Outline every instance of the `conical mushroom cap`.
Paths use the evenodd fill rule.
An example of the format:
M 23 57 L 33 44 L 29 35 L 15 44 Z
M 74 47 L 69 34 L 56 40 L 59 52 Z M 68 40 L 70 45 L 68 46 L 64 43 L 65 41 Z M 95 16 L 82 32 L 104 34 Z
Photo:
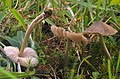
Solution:
M 21 65 L 25 67 L 29 66 L 32 67 L 36 66 L 38 63 L 37 57 L 38 57 L 36 52 L 31 48 L 27 47 L 24 49 L 24 53 L 22 57 L 19 56 L 20 53 L 18 48 L 17 47 L 7 46 L 8 47 L 4 47 L 5 54 L 9 57 L 10 60 L 16 63 L 20 62 L 20 66 Z
M 97 22 L 88 27 L 85 31 L 85 32 L 94 33 L 98 33 L 102 35 L 109 36 L 110 35 L 114 35 L 117 31 L 117 30 L 105 23 L 98 21 L 100 22 Z

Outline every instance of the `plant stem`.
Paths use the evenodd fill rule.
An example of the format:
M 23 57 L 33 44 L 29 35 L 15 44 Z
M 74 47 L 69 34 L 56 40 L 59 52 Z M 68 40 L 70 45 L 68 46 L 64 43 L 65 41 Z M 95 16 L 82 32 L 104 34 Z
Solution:
M 19 73 L 23 72 L 21 70 L 20 62 L 18 62 L 17 65 L 18 73 Z
M 103 50 L 106 54 L 108 58 L 108 59 L 112 59 L 111 58 L 110 54 L 106 46 L 102 35 L 99 35 L 101 44 L 103 48 Z
M 68 53 L 69 53 L 69 48 L 70 48 L 70 39 L 67 38 L 67 42 L 66 43 L 65 53 L 64 53 L 64 73 L 68 65 Z M 65 73 L 64 74 L 65 74 Z
M 116 71 L 115 78 L 116 79 L 117 79 L 118 73 L 119 73 L 120 61 L 120 50 L 119 53 L 119 57 L 118 55 L 117 65 L 115 71 Z
M 1 41 L 0 44 L 1 45 L 4 47 L 6 47 Z
M 23 52 L 29 37 L 32 32 L 32 31 L 35 27 L 35 25 L 36 25 L 43 20 L 48 17 L 52 14 L 52 11 L 51 10 L 47 10 L 47 11 L 42 13 L 33 20 L 29 26 L 27 30 L 22 44 L 20 49 L 20 53 L 19 56 L 23 56 Z
M 63 71 L 64 69 L 63 74 L 65 78 L 67 74 L 68 73 L 66 73 L 68 65 L 68 56 L 70 45 L 70 39 L 67 38 L 66 46 L 64 56 L 64 64 Z
M 108 58 L 108 75 L 109 79 L 112 79 L 111 67 L 110 61 L 111 62 Z

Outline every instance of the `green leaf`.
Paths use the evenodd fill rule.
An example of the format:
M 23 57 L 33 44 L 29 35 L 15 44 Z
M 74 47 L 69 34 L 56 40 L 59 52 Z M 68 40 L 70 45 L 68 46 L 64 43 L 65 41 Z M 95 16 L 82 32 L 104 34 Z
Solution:
M 5 3 L 6 7 L 7 5 L 9 9 L 11 9 L 12 3 L 12 1 L 10 0 L 1 0 Z
M 112 75 L 111 68 L 111 62 L 108 58 L 108 73 L 109 79 L 112 79 Z
M 3 11 L 0 15 L 0 24 L 6 15 Z
M 93 75 L 94 79 L 97 79 L 99 75 L 99 72 L 92 72 L 92 77 Z
M 52 3 L 53 8 L 58 8 L 59 7 L 57 1 L 53 0 L 50 0 L 51 5 Z
M 97 8 L 98 10 L 102 2 L 102 0 L 98 0 L 97 3 Z
M 99 9 L 102 2 L 102 0 L 98 0 L 97 3 L 96 14 L 96 21 L 99 21 Z
M 88 25 L 89 20 L 88 16 L 85 15 L 84 18 L 84 26 L 87 27 Z
M 54 25 L 54 24 L 51 19 L 47 18 L 44 20 L 49 24 Z
M 7 36 L 5 36 L 4 39 L 8 41 L 11 45 L 11 46 L 20 47 L 20 45 L 17 40 L 14 39 Z
M 0 79 L 6 79 L 6 77 L 9 77 L 9 79 L 18 79 L 16 77 L 9 72 L 6 71 L 2 68 L 0 68 L 0 75 L 1 73 Z
M 21 31 L 18 31 L 17 34 L 16 39 L 17 37 L 16 41 L 17 39 L 20 45 L 20 47 L 22 43 L 25 35 L 26 34 Z
M 14 9 L 12 9 L 12 13 L 14 16 L 19 22 L 22 26 L 25 31 L 27 29 L 25 24 L 24 19 L 21 14 Z
M 120 65 L 120 51 L 119 54 L 117 62 L 116 71 L 115 77 L 117 77 L 119 71 Z
M 115 5 L 119 5 L 120 7 L 120 0 L 113 0 L 110 2 L 110 6 Z
M 33 71 L 24 72 L 20 73 L 16 72 L 12 72 L 10 73 L 14 75 L 18 78 L 23 78 L 31 76 L 35 74 L 35 69 L 33 69 Z
M 6 71 L 2 68 L 0 68 L 0 75 L 1 73 L 0 79 L 8 79 L 6 78 L 10 79 L 14 79 L 23 78 L 31 76 L 35 74 L 35 68 L 33 71 L 23 72 L 20 73 L 16 72 L 10 72 Z
M 97 7 L 97 5 L 91 4 L 86 3 L 88 2 L 84 2 L 81 0 L 68 0 L 68 2 L 73 2 L 77 4 L 79 4 L 85 7 L 94 8 L 96 9 Z M 103 10 L 110 11 L 112 10 L 109 8 L 105 8 L 101 6 L 97 9 Z M 119 12 L 118 10 L 114 10 L 112 11 Z

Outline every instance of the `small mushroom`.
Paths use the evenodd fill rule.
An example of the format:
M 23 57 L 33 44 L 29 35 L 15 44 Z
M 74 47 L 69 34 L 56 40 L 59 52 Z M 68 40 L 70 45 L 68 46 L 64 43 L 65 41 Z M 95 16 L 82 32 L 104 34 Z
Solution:
M 117 30 L 107 24 L 103 22 L 99 22 L 101 21 L 97 22 L 88 27 L 85 31 L 85 32 L 94 33 L 98 33 L 105 36 L 114 35 L 117 31 Z
M 6 52 L 4 52 L 10 60 L 18 64 L 19 65 L 19 64 L 25 67 L 33 67 L 37 65 L 38 63 L 38 58 L 37 60 L 38 57 L 36 52 L 32 48 L 28 47 L 25 48 L 27 42 L 29 37 L 32 32 L 32 31 L 35 27 L 35 25 L 36 25 L 43 20 L 48 17 L 52 14 L 51 10 L 48 10 L 42 13 L 33 20 L 29 26 L 27 30 L 22 44 L 21 47 L 20 52 L 19 49 L 17 47 L 9 46 L 4 47 L 4 51 Z M 21 66 L 17 67 L 19 68 Z
M 8 46 L 4 47 L 4 49 L 5 53 L 10 60 L 16 63 L 18 63 L 19 61 L 20 65 L 21 65 L 25 67 L 29 66 L 32 67 L 36 66 L 38 63 L 37 56 L 38 58 L 36 51 L 31 48 L 27 47 L 24 49 L 24 54 L 21 58 L 19 55 L 20 53 L 18 48 L 16 47 L 11 46 Z
M 69 39 L 78 43 L 81 43 L 85 45 L 85 47 L 88 43 L 88 39 L 85 37 L 84 36 L 82 33 L 76 33 L 65 31 L 66 30 L 61 27 L 58 27 L 54 25 L 52 27 L 51 25 L 51 30 L 53 33 L 55 35 L 59 37 L 69 38 Z
M 89 33 L 90 34 L 98 34 L 100 38 L 101 43 L 103 47 L 104 52 L 106 53 L 108 58 L 111 59 L 110 53 L 109 52 L 104 42 L 103 37 L 104 36 L 114 35 L 117 31 L 117 30 L 107 24 L 103 22 L 99 21 L 100 22 L 97 22 L 88 27 L 85 31 L 85 34 Z

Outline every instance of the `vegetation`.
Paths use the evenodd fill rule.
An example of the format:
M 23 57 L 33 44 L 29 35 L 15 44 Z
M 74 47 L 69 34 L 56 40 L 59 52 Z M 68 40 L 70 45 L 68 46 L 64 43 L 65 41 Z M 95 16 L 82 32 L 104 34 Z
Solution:
M 119 76 L 120 70 L 119 71 L 120 65 L 120 1 L 118 0 L 0 0 L 0 79 L 7 79 L 5 78 L 14 79 L 22 78 L 39 79 L 120 79 L 120 74 Z M 17 64 L 13 62 L 3 53 L 4 51 L 3 47 L 8 46 L 14 46 L 20 48 L 24 38 L 27 29 L 29 24 L 40 14 L 46 10 L 47 9 L 51 9 L 52 11 L 52 15 L 41 22 L 34 28 L 31 34 L 27 43 L 26 47 L 30 47 L 32 48 L 37 52 L 38 56 L 39 63 L 36 67 L 32 68 L 28 66 L 29 67 L 22 67 L 22 71 L 20 74 L 17 69 Z M 52 25 L 56 25 L 57 27 L 61 27 L 67 30 L 67 31 L 79 33 L 84 32 L 86 28 L 87 28 L 92 24 L 99 21 L 101 20 L 104 22 L 106 21 L 108 25 L 112 26 L 114 28 L 118 31 L 115 35 L 108 36 L 104 36 L 104 41 L 110 53 L 112 59 L 108 59 L 103 50 L 103 48 L 100 41 L 99 42 L 99 37 L 96 37 L 86 46 L 77 43 L 69 39 L 57 37 L 58 36 L 54 36 L 50 29 Z

